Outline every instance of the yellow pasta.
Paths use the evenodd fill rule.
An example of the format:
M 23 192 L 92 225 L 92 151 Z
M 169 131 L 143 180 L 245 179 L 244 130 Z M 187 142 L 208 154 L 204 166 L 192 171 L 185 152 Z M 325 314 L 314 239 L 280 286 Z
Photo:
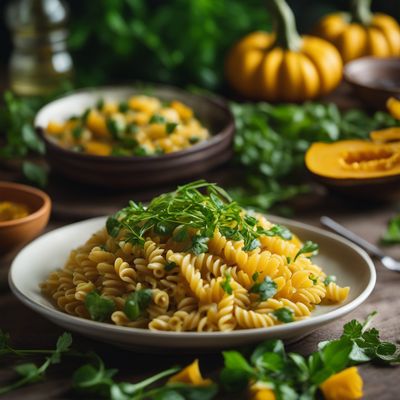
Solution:
M 201 236 L 201 226 L 185 225 L 185 221 L 175 220 L 170 216 L 166 223 L 152 222 L 146 230 L 142 221 L 113 230 L 113 224 L 118 226 L 119 220 L 108 220 L 107 227 L 94 234 L 83 246 L 72 251 L 63 268 L 52 273 L 41 285 L 42 292 L 51 299 L 58 308 L 67 313 L 84 318 L 90 318 L 126 327 L 175 332 L 188 331 L 201 332 L 264 328 L 310 317 L 314 308 L 323 303 L 338 303 L 346 300 L 350 287 L 341 287 L 308 257 L 310 252 L 302 249 L 302 243 L 297 239 L 284 239 L 287 235 L 278 236 L 282 228 L 271 223 L 263 216 L 239 211 L 236 231 L 230 207 L 226 225 L 214 226 L 209 237 Z M 189 197 L 200 210 L 204 210 L 202 203 L 206 202 L 208 198 L 195 191 Z M 95 298 L 107 312 L 99 316 L 92 309 L 90 303 Z M 137 205 L 132 205 L 134 211 L 148 215 L 153 207 L 151 203 L 147 210 Z M 164 206 L 169 210 L 174 208 L 173 196 Z M 137 233 L 144 232 L 141 240 L 131 240 Z M 210 196 L 220 211 L 223 206 Z M 158 210 L 163 198 L 156 198 Z M 121 215 L 126 216 L 129 210 L 124 209 Z M 175 221 L 171 228 L 167 228 L 171 220 Z M 253 235 L 251 239 L 246 239 L 246 235 Z M 236 203 L 226 203 L 231 207 Z M 204 214 L 211 215 L 208 209 Z M 235 232 L 241 232 L 241 238 Z M 190 221 L 194 218 L 189 214 Z

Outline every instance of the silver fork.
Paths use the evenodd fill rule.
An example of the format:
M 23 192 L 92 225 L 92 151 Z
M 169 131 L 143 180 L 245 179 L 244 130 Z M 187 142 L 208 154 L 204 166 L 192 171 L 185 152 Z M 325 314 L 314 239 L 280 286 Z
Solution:
M 346 238 L 355 243 L 361 247 L 365 250 L 372 256 L 378 258 L 387 269 L 394 271 L 400 272 L 400 263 L 393 258 L 384 254 L 378 247 L 370 243 L 364 239 L 357 235 L 329 217 L 323 215 L 320 219 L 321 224 L 329 228 L 340 235 Z

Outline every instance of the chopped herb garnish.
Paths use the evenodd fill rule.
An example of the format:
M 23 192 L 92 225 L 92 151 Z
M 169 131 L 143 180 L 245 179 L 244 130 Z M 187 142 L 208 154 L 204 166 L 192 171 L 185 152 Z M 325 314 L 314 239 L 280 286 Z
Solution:
M 289 229 L 281 225 L 274 225 L 273 227 L 268 230 L 262 230 L 265 235 L 268 236 L 278 236 L 285 240 L 291 240 L 292 238 L 292 234 Z
M 269 276 L 265 277 L 263 281 L 259 283 L 255 283 L 250 289 L 249 292 L 251 293 L 258 294 L 259 296 L 260 301 L 264 301 L 272 297 L 276 294 L 277 290 L 277 285 Z
M 97 291 L 92 291 L 86 295 L 85 301 L 84 303 L 87 310 L 92 320 L 103 322 L 103 321 L 107 320 L 115 309 L 115 303 L 111 300 L 101 296 Z
M 287 323 L 294 321 L 294 313 L 291 309 L 284 307 L 283 307 L 273 311 L 273 313 L 277 318 L 278 320 L 282 322 Z
M 106 119 L 106 125 L 108 130 L 114 139 L 120 139 L 124 137 L 125 123 L 124 125 L 123 121 L 119 120 L 110 117 Z
M 166 264 L 164 268 L 168 273 L 170 271 L 177 267 L 177 264 L 174 262 L 170 262 Z
M 138 146 L 134 149 L 133 154 L 136 156 L 145 156 L 149 155 L 149 153 L 147 149 L 143 146 Z
M 259 276 L 259 272 L 256 272 L 252 275 L 252 279 L 254 283 L 255 282 L 257 281 Z
M 225 272 L 225 277 L 224 281 L 220 282 L 222 283 L 220 284 L 225 293 L 226 293 L 229 295 L 230 295 L 234 292 L 233 291 L 231 284 L 230 285 L 231 278 L 230 274 L 227 272 Z
M 292 258 L 290 256 L 286 256 L 286 261 L 288 265 L 290 265 L 292 261 Z
M 306 254 L 311 253 L 311 255 L 315 255 L 319 248 L 318 244 L 315 243 L 311 241 L 306 241 L 302 247 L 297 253 L 294 259 L 294 261 L 302 254 Z
M 336 282 L 336 276 L 332 275 L 328 275 L 325 279 L 324 281 L 324 285 L 327 286 L 332 282 Z
M 81 126 L 78 126 L 74 127 L 71 133 L 72 133 L 73 138 L 77 140 L 80 139 L 83 133 L 83 128 Z
M 310 273 L 309 278 L 313 283 L 313 285 L 316 285 L 318 282 L 318 277 L 313 274 L 311 274 Z
M 121 113 L 125 113 L 129 110 L 129 106 L 127 101 L 123 101 L 119 103 L 118 109 Z
M 129 123 L 131 124 L 128 124 L 126 129 L 127 133 L 131 134 L 135 134 L 139 131 L 139 127 L 134 123 Z
M 389 245 L 394 245 L 392 244 L 400 243 L 400 215 L 398 215 L 390 219 L 390 220 L 388 224 L 387 229 L 383 236 L 381 240 L 382 244 Z
M 100 111 L 102 111 L 104 107 L 105 104 L 104 99 L 101 98 L 97 100 L 96 104 L 96 108 Z
M 165 117 L 159 114 L 153 114 L 150 119 L 149 122 L 149 124 L 162 124 L 166 123 L 166 121 Z
M 167 122 L 166 125 L 166 130 L 167 134 L 172 134 L 175 130 L 178 125 L 177 123 L 171 122 Z
M 140 317 L 145 311 L 149 305 L 151 301 L 152 297 L 152 291 L 149 289 L 141 289 L 131 293 L 130 293 L 126 300 L 123 311 L 127 315 L 129 319 L 134 321 Z
M 191 240 L 190 250 L 197 254 L 208 251 L 208 240 L 213 237 L 216 228 L 230 240 L 243 241 L 243 250 L 250 251 L 260 246 L 259 237 L 264 234 L 263 229 L 257 226 L 258 222 L 256 218 L 244 214 L 242 209 L 221 187 L 201 180 L 178 187 L 176 191 L 158 196 L 151 201 L 147 208 L 132 201 L 129 206 L 116 213 L 112 218 L 112 233 L 117 234 L 122 229 L 124 233 L 124 239 L 135 244 L 143 244 L 147 232 L 154 228 L 173 225 L 173 229 L 180 226 L 174 234 L 173 240 L 180 242 Z M 283 228 L 275 231 L 275 233 L 284 232 Z M 197 233 L 189 235 L 189 231 Z M 137 153 L 139 146 L 133 152 Z
M 81 121 L 84 123 L 86 123 L 87 118 L 91 110 L 89 109 L 91 108 L 87 108 L 83 113 L 81 116 Z
M 191 136 L 189 139 L 189 143 L 191 144 L 195 144 L 199 142 L 200 140 L 200 138 L 196 136 Z

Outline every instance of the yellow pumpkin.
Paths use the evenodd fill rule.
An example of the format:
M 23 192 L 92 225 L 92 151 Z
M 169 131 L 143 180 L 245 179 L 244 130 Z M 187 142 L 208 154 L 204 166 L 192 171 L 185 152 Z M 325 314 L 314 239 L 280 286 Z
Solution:
M 386 105 L 389 112 L 393 117 L 394 118 L 400 120 L 400 99 L 395 97 L 390 97 L 387 101 Z
M 333 45 L 319 38 L 310 36 L 301 36 L 297 33 L 293 12 L 284 0 L 269 0 L 269 4 L 275 15 L 276 33 L 272 34 L 260 31 L 252 33 L 246 36 L 233 47 L 227 56 L 225 68 L 227 78 L 233 88 L 240 94 L 250 99 L 272 101 L 293 101 L 298 102 L 308 100 L 329 93 L 338 85 L 342 77 L 342 63 L 340 55 Z
M 400 27 L 394 18 L 388 15 L 380 13 L 373 14 L 370 8 L 371 0 L 351 0 L 351 13 L 335 13 L 325 16 L 318 24 L 315 31 L 318 36 L 334 44 L 339 51 L 345 63 L 354 59 L 365 56 L 387 57 L 400 55 Z

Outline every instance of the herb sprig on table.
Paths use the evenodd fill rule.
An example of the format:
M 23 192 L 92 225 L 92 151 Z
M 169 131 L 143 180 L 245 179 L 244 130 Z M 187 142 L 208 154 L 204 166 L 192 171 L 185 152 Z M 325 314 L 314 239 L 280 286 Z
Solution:
M 270 389 L 277 399 L 294 400 L 310 400 L 315 399 L 318 391 L 329 378 L 348 367 L 367 362 L 372 362 L 387 365 L 395 365 L 400 363 L 400 349 L 393 343 L 380 340 L 378 329 L 370 327 L 373 318 L 376 313 L 371 313 L 363 324 L 355 319 L 345 324 L 340 338 L 320 343 L 317 350 L 306 357 L 296 353 L 287 353 L 282 340 L 269 340 L 262 343 L 247 358 L 238 351 L 223 351 L 224 367 L 220 374 L 220 390 L 245 394 L 249 386 Z M 135 400 L 150 399 L 165 400 L 169 399 L 190 400 L 212 400 L 218 392 L 218 385 L 211 382 L 202 386 L 177 381 L 171 382 L 160 381 L 179 371 L 180 367 L 172 367 L 137 383 L 116 381 L 117 369 L 108 369 L 101 358 L 95 353 L 84 354 L 71 349 L 72 339 L 70 333 L 65 333 L 57 340 L 56 350 L 28 350 L 14 349 L 11 345 L 9 336 L 0 330 L 0 358 L 6 355 L 23 358 L 34 355 L 44 355 L 48 356 L 43 364 L 38 367 L 32 363 L 19 364 L 15 369 L 21 378 L 6 386 L 0 387 L 0 395 L 25 385 L 31 384 L 45 378 L 45 372 L 51 365 L 60 362 L 62 356 L 72 355 L 86 362 L 74 372 L 72 379 L 72 387 L 76 391 L 111 400 Z
M 324 104 L 320 103 L 288 104 L 274 105 L 267 103 L 247 103 L 243 104 L 231 103 L 231 109 L 235 117 L 236 126 L 235 143 L 235 158 L 237 162 L 245 172 L 246 184 L 230 190 L 231 195 L 243 205 L 265 210 L 277 203 L 291 198 L 309 190 L 302 182 L 299 177 L 304 170 L 304 155 L 310 144 L 317 141 L 330 142 L 346 139 L 367 139 L 370 131 L 392 126 L 400 125 L 395 119 L 385 112 L 378 112 L 371 116 L 360 110 L 355 109 L 344 112 L 340 112 L 337 106 L 332 103 Z M 291 176 L 290 182 L 285 181 Z
M 261 245 L 258 239 L 263 234 L 270 236 L 279 236 L 288 241 L 291 237 L 291 233 L 285 228 L 278 225 L 268 230 L 260 226 L 256 218 L 244 212 L 242 208 L 221 188 L 215 184 L 200 180 L 189 184 L 178 187 L 176 191 L 158 196 L 151 201 L 146 208 L 140 203 L 130 202 L 129 206 L 118 212 L 113 216 L 108 218 L 106 225 L 108 233 L 113 237 L 118 236 L 123 229 L 125 240 L 135 244 L 144 244 L 146 233 L 151 230 L 160 235 L 172 235 L 175 241 L 182 242 L 190 239 L 191 245 L 189 250 L 196 254 L 207 252 L 208 248 L 208 240 L 213 236 L 216 229 L 229 239 L 238 241 L 243 239 L 243 250 L 250 251 Z M 190 235 L 193 230 L 197 231 L 191 238 Z
M 388 223 L 387 229 L 381 239 L 382 244 L 389 245 L 397 244 L 400 243 L 400 214 L 399 214 L 390 219 Z

